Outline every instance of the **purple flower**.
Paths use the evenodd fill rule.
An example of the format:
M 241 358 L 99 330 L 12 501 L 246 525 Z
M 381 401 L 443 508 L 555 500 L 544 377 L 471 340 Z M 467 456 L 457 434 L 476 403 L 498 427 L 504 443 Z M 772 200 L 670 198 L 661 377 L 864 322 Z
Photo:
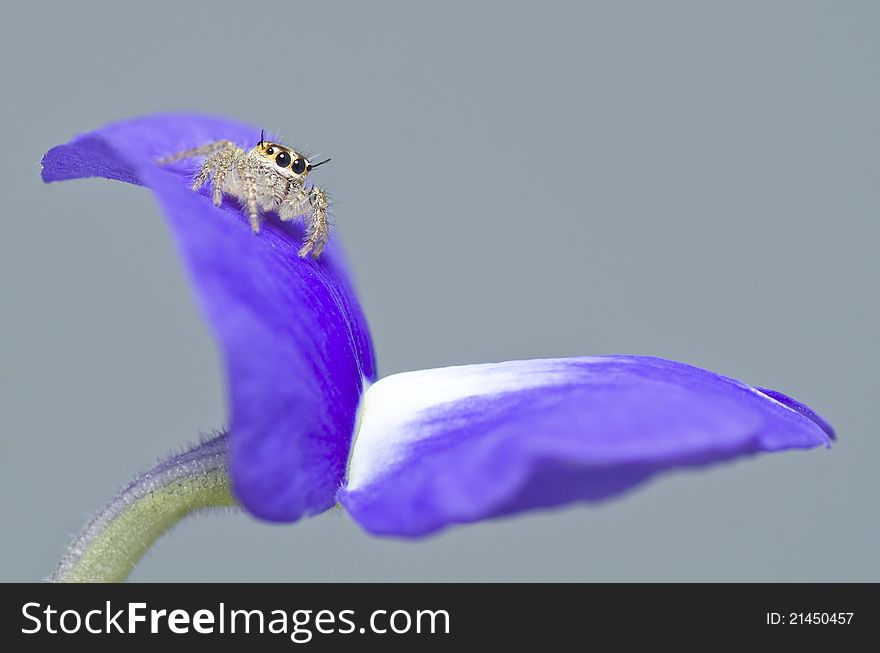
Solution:
M 230 463 L 234 492 L 244 507 L 259 518 L 287 522 L 326 510 L 339 501 L 367 531 L 415 537 L 450 525 L 579 500 L 596 501 L 622 493 L 663 471 L 705 465 L 749 454 L 830 445 L 834 430 L 809 408 L 776 391 L 762 389 L 686 364 L 651 357 L 615 356 L 505 362 L 416 371 L 378 380 L 368 327 L 351 284 L 336 234 L 319 260 L 298 258 L 304 230 L 274 218 L 265 220 L 260 235 L 254 235 L 236 202 L 215 208 L 204 190 L 197 194 L 188 188 L 197 163 L 186 160 L 165 168 L 154 163 L 159 157 L 226 138 L 246 148 L 256 144 L 260 129 L 220 118 L 181 114 L 148 117 L 110 125 L 49 150 L 42 162 L 45 182 L 97 176 L 143 185 L 152 190 L 164 211 L 200 303 L 224 354 L 230 397 Z

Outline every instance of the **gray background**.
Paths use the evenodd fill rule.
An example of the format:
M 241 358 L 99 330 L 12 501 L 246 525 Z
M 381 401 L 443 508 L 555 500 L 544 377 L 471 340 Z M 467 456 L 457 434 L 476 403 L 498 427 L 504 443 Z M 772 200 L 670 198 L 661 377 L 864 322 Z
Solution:
M 384 374 L 455 363 L 602 353 L 646 353 L 681 360 L 788 393 L 815 407 L 836 425 L 842 439 L 836 449 L 775 455 L 662 478 L 619 500 L 462 527 L 416 543 L 370 538 L 339 511 L 288 526 L 271 526 L 234 513 L 192 519 L 161 540 L 132 576 L 138 580 L 880 580 L 877 463 L 878 265 L 878 4 L 873 2 L 341 3 L 225 3 L 6 3 L 0 17 L 3 143 L 0 152 L 0 514 L 2 522 L 1 580 L 35 580 L 47 575 L 86 516 L 138 471 L 225 420 L 223 379 L 211 338 L 197 313 L 162 220 L 147 191 L 101 180 L 42 186 L 38 162 L 46 148 L 112 120 L 163 110 L 213 111 L 275 128 L 290 142 L 334 157 L 318 177 L 336 196 L 336 234 L 347 245 Z

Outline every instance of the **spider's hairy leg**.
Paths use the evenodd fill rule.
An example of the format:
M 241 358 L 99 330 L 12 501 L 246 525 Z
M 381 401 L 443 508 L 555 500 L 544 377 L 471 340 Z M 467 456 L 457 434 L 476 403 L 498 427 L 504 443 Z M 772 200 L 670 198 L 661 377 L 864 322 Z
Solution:
M 310 216 L 307 226 L 306 240 L 299 252 L 299 257 L 304 257 L 311 252 L 313 257 L 317 258 L 321 253 L 327 241 L 329 233 L 329 223 L 327 216 L 328 199 L 323 190 L 314 186 L 308 191 L 300 187 L 288 194 L 279 208 L 279 217 L 284 221 L 290 221 L 302 216 Z
M 240 149 L 228 140 L 220 140 L 197 147 L 176 153 L 160 158 L 157 162 L 161 165 L 166 165 L 183 159 L 200 157 L 209 155 L 222 149 L 229 148 Z
M 302 187 L 294 186 L 286 195 L 280 205 L 278 210 L 279 216 L 282 221 L 291 221 L 301 216 L 305 216 L 310 207 L 309 195 Z
M 213 203 L 218 206 L 222 203 L 222 182 L 226 174 L 234 165 L 237 160 L 244 155 L 244 151 L 229 141 L 221 141 L 212 145 L 216 146 L 206 159 L 191 186 L 193 190 L 197 190 L 203 186 L 209 178 L 213 177 Z
M 329 223 L 327 215 L 328 199 L 324 191 L 316 185 L 309 190 L 308 197 L 312 209 L 310 222 L 307 228 L 306 241 L 298 253 L 301 258 L 311 253 L 312 257 L 317 259 L 323 250 L 329 238 Z
M 218 165 L 212 179 L 212 201 L 214 205 L 218 207 L 222 205 L 223 187 L 223 182 L 226 175 L 229 170 L 229 166 Z
M 251 161 L 246 157 L 237 158 L 236 164 L 242 187 L 242 198 L 245 201 L 252 231 L 256 234 L 260 232 L 260 219 L 257 198 L 257 194 L 256 171 Z
M 240 149 L 236 147 L 223 149 L 215 154 L 206 161 L 206 166 L 210 161 L 213 172 L 212 175 L 212 200 L 215 206 L 221 206 L 224 189 L 224 181 L 227 175 L 235 166 L 237 162 L 245 153 Z
M 214 204 L 219 206 L 222 200 L 222 185 L 223 179 L 237 158 L 243 155 L 244 151 L 229 140 L 221 140 L 177 153 L 158 159 L 159 164 L 169 164 L 180 160 L 205 156 L 206 158 L 198 174 L 193 181 L 191 188 L 196 191 L 205 184 L 209 178 L 214 177 L 213 192 L 213 198 Z

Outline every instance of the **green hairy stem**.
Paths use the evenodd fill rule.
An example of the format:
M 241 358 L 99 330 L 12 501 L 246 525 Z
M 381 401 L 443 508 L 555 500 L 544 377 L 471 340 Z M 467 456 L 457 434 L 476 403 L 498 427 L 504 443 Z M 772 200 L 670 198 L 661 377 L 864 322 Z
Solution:
M 227 461 L 227 439 L 225 433 L 158 465 L 134 479 L 126 488 L 95 514 L 71 544 L 49 581 L 54 582 L 122 582 L 128 577 L 136 564 L 162 534 L 185 517 L 203 509 L 236 506 L 236 502 L 231 493 Z

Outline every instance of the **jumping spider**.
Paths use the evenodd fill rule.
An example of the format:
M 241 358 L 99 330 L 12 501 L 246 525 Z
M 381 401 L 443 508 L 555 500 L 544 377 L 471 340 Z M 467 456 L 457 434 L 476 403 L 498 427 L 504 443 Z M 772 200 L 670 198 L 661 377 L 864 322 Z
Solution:
M 305 184 L 308 173 L 314 168 L 325 163 L 331 159 L 314 164 L 304 155 L 279 143 L 265 142 L 262 132 L 259 143 L 248 152 L 226 139 L 167 156 L 159 160 L 159 164 L 167 164 L 184 159 L 206 156 L 200 171 L 191 186 L 194 191 L 199 189 L 210 179 L 213 203 L 220 207 L 224 194 L 239 198 L 246 206 L 252 231 L 258 234 L 260 227 L 260 211 L 277 211 L 281 220 L 290 221 L 310 213 L 311 219 L 308 225 L 305 242 L 298 255 L 304 257 L 311 252 L 313 258 L 318 258 L 327 243 L 329 232 L 327 215 L 328 199 L 323 190 L 316 186 L 306 189 Z

